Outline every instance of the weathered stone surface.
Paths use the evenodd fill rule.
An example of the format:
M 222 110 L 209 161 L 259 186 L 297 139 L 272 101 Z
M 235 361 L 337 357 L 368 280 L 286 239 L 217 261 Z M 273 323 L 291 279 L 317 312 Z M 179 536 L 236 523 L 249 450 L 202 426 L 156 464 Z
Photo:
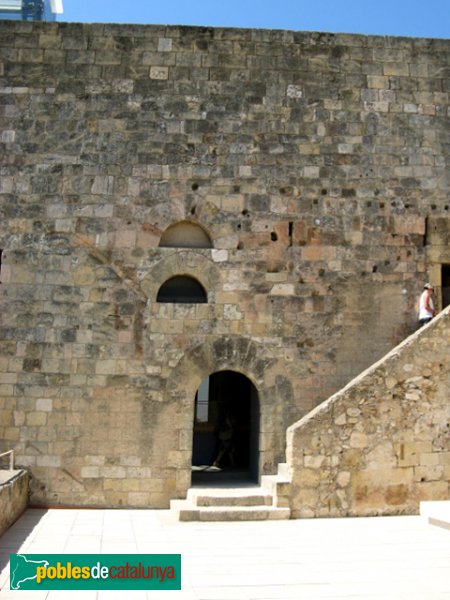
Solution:
M 171 496 L 184 497 L 190 478 L 193 403 L 200 381 L 217 370 L 235 370 L 246 375 L 257 388 L 260 409 L 259 474 L 274 473 L 276 463 L 285 459 L 285 429 L 387 352 L 416 327 L 414 303 L 425 279 L 440 287 L 441 263 L 450 264 L 448 217 L 448 41 L 186 27 L 23 23 L 0 22 L 0 235 L 1 265 L 0 448 L 15 447 L 19 464 L 31 466 L 33 502 L 167 507 Z M 339 487 L 346 491 L 346 478 L 378 434 L 375 406 L 371 408 L 368 427 L 355 428 L 363 415 L 346 410 L 333 415 L 326 428 L 343 427 Z M 177 306 L 155 301 L 161 284 L 175 275 L 191 275 L 207 291 L 208 303 Z M 158 247 L 163 231 L 180 221 L 198 224 L 211 240 L 212 249 Z M 388 399 L 398 388 L 425 412 L 430 391 L 422 381 L 403 387 L 404 372 L 390 378 L 382 418 L 395 419 L 399 413 Z M 431 450 L 404 448 L 404 468 L 430 465 Z M 311 445 L 308 458 L 333 446 L 332 435 L 324 432 Z M 139 466 L 122 462 L 122 456 L 137 457 Z M 398 502 L 403 492 L 396 487 L 388 497 Z M 313 492 L 302 515 L 314 511 Z M 344 508 L 344 499 L 336 494 L 332 504 Z
M 23 470 L 0 470 L 0 536 L 16 521 L 27 506 L 29 493 L 29 477 L 27 471 Z

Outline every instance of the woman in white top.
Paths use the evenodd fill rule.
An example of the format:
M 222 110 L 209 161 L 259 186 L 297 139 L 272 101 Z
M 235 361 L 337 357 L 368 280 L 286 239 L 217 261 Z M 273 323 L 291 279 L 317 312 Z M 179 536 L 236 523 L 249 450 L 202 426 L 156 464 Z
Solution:
M 435 309 L 433 295 L 433 286 L 427 282 L 424 286 L 424 290 L 421 295 L 419 305 L 419 321 L 422 326 L 427 323 L 434 317 L 435 313 Z

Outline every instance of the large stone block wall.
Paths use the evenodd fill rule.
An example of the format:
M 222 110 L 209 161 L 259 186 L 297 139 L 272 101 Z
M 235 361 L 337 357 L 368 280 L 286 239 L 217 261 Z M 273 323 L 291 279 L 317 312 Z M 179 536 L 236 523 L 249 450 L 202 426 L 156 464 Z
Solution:
M 6 450 L 14 446 L 18 464 L 31 468 L 33 502 L 165 507 L 171 498 L 183 496 L 191 480 L 193 401 L 201 381 L 215 371 L 230 369 L 244 373 L 257 388 L 260 406 L 259 473 L 272 473 L 285 456 L 285 429 L 390 349 L 415 327 L 415 301 L 425 279 L 433 278 L 439 289 L 439 266 L 446 245 L 427 234 L 432 219 L 448 222 L 448 61 L 449 41 L 288 32 L 177 27 L 8 22 L 0 22 L 0 230 L 1 274 L 0 439 Z M 194 276 L 208 292 L 207 304 L 169 304 L 155 302 L 158 289 L 167 278 L 178 274 Z M 199 224 L 211 239 L 213 248 L 159 248 L 160 237 L 168 227 L 183 220 Z
M 346 387 L 288 429 L 287 453 L 291 477 L 290 498 L 293 517 L 365 516 L 385 514 L 418 514 L 420 500 L 448 500 L 450 496 L 450 344 L 450 306 L 428 325 L 411 336 L 379 362 L 360 375 Z

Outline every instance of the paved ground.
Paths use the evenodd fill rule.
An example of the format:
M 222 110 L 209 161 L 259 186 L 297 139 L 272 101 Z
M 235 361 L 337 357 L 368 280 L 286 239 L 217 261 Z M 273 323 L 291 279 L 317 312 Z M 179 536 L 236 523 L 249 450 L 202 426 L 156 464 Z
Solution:
M 423 517 L 393 517 L 226 523 L 179 523 L 174 521 L 168 511 L 143 510 L 38 510 L 29 509 L 0 540 L 0 600 L 106 600 L 111 599 L 162 600 L 328 600 L 345 599 L 366 600 L 450 600 L 450 531 L 428 524 Z M 8 554 L 20 553 L 182 553 L 182 591 L 102 592 L 9 591 L 9 575 Z

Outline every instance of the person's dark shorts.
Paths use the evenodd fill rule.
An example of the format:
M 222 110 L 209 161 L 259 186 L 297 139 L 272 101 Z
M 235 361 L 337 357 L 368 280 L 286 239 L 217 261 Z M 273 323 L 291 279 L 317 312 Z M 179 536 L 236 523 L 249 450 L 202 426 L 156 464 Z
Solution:
M 432 317 L 428 317 L 430 318 L 421 319 L 419 320 L 420 326 L 426 325 L 425 324 L 430 322 L 432 319 Z

